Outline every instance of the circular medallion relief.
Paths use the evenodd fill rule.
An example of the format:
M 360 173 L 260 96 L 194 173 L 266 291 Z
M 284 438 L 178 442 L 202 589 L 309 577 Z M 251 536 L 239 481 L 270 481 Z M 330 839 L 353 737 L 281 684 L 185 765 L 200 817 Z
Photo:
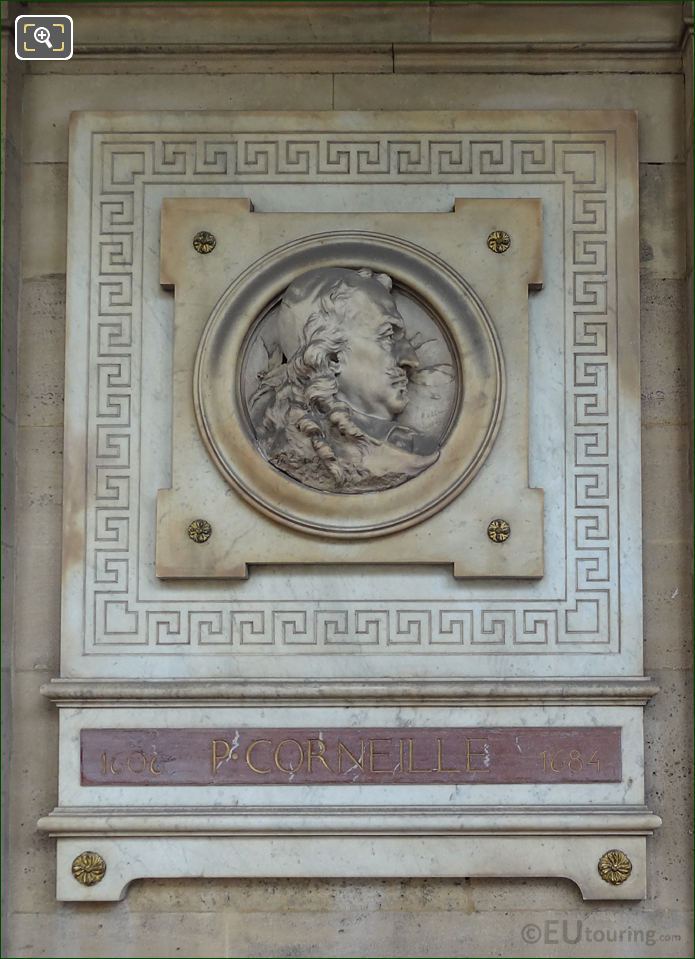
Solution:
M 346 495 L 390 489 L 405 483 L 435 463 L 460 399 L 461 383 L 454 354 L 439 323 L 406 290 L 395 287 L 391 276 L 363 268 L 324 267 L 298 276 L 256 325 L 245 352 L 241 369 L 241 394 L 257 445 L 270 464 L 307 487 Z
M 496 432 L 502 403 L 503 383 L 501 358 L 494 330 L 477 296 L 463 278 L 429 252 L 399 238 L 353 231 L 314 235 L 288 244 L 263 257 L 236 279 L 219 301 L 203 333 L 196 360 L 194 399 L 200 432 L 221 473 L 243 497 L 277 520 L 309 533 L 346 537 L 375 536 L 413 525 L 440 509 L 464 488 L 482 463 Z

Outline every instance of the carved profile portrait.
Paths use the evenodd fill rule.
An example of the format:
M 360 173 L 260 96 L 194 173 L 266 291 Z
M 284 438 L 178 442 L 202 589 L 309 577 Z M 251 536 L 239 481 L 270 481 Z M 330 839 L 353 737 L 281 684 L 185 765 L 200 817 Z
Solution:
M 442 440 L 449 424 L 457 390 L 450 350 L 436 321 L 406 292 L 395 289 L 390 276 L 367 269 L 327 267 L 301 274 L 288 287 L 258 327 L 255 368 L 246 380 L 246 403 L 259 450 L 271 465 L 306 486 L 323 491 L 348 494 L 389 489 L 409 481 L 438 460 Z

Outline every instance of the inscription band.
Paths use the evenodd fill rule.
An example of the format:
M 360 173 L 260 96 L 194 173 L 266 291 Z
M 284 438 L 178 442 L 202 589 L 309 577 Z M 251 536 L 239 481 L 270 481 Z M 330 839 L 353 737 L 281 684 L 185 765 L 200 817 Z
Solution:
M 224 728 L 182 729 L 82 729 L 81 734 L 81 782 L 83 786 L 231 785 L 290 784 L 294 785 L 475 784 L 593 783 L 621 781 L 621 727 L 325 727 L 302 728 L 230 727 Z

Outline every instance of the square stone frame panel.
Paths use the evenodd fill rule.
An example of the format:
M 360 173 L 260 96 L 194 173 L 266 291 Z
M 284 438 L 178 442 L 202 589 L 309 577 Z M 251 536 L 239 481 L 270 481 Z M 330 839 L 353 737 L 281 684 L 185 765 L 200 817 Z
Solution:
M 162 208 L 162 284 L 176 290 L 172 391 L 172 488 L 158 491 L 156 573 L 161 578 L 216 579 L 247 578 L 250 566 L 293 564 L 360 564 L 443 565 L 457 577 L 533 579 L 543 576 L 543 491 L 528 488 L 528 291 L 541 288 L 542 206 L 538 199 L 458 199 L 446 213 L 256 213 L 249 199 L 165 199 Z M 434 463 L 408 481 L 378 493 L 345 495 L 311 489 L 268 465 L 245 421 L 248 413 L 232 384 L 243 374 L 244 342 L 257 316 L 239 305 L 251 282 L 261 299 L 268 296 L 268 283 L 277 284 L 278 263 L 290 254 L 300 259 L 299 272 L 307 272 L 310 263 L 346 255 L 359 256 L 355 264 L 374 268 L 374 257 L 387 257 L 380 267 L 411 283 L 443 318 L 454 379 L 464 399 Z M 487 237 L 501 224 L 513 239 L 503 256 L 488 249 Z M 189 523 L 207 515 L 212 518 L 210 539 L 198 543 L 188 534 Z M 502 544 L 487 535 L 488 524 L 499 515 L 510 524 L 511 536 Z M 197 253 L 192 241 L 203 222 L 217 244 L 209 254 Z M 381 535 L 350 535 L 348 529 L 381 527 Z
M 63 677 L 230 678 L 372 677 L 421 680 L 440 676 L 641 677 L 642 667 L 638 310 L 637 154 L 636 117 L 632 112 L 498 112 L 477 113 L 236 113 L 76 114 L 71 127 L 66 373 L 62 665 Z M 532 385 L 541 383 L 543 415 L 560 423 L 564 443 L 542 453 L 556 457 L 553 477 L 531 476 L 531 484 L 546 489 L 546 576 L 540 583 L 443 585 L 436 573 L 407 580 L 396 570 L 383 580 L 366 575 L 345 587 L 333 579 L 322 593 L 298 571 L 290 591 L 281 577 L 254 577 L 231 595 L 228 587 L 158 583 L 154 571 L 154 499 L 169 477 L 143 475 L 151 438 L 146 431 L 152 415 L 166 422 L 166 344 L 171 341 L 172 296 L 158 289 L 158 212 L 164 196 L 234 196 L 289 197 L 297 190 L 296 209 L 319 209 L 322 192 L 335 204 L 343 188 L 357 188 L 373 207 L 386 197 L 408 196 L 408 184 L 426 212 L 429 196 L 539 196 L 545 201 L 545 290 L 562 307 L 552 318 L 560 343 L 553 355 L 532 344 Z M 538 421 L 531 428 L 542 448 L 544 440 Z M 156 460 L 164 464 L 171 453 L 164 445 Z

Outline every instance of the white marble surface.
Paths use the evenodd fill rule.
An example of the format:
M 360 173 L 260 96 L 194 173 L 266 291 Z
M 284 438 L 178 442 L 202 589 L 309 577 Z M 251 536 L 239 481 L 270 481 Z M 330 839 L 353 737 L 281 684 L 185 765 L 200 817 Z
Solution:
M 117 900 L 126 895 L 128 883 L 138 878 L 193 876 L 202 878 L 213 877 L 319 876 L 324 877 L 486 877 L 495 876 L 571 878 L 576 883 L 585 899 L 643 899 L 646 891 L 644 835 L 628 836 L 621 832 L 601 836 L 540 834 L 521 836 L 418 836 L 405 843 L 402 838 L 354 836 L 331 837 L 310 835 L 281 837 L 181 836 L 158 838 L 93 838 L 88 835 L 58 840 L 57 897 L 62 900 L 92 901 Z M 86 850 L 98 852 L 108 864 L 103 881 L 87 888 L 73 879 L 70 869 L 73 858 Z M 596 864 L 606 851 L 617 848 L 629 856 L 633 868 L 630 876 L 622 885 L 612 886 L 600 878 Z
M 514 707 L 465 708 L 413 706 L 407 707 L 301 707 L 213 708 L 183 702 L 179 707 L 124 707 L 61 708 L 60 807 L 108 807 L 135 808 L 199 806 L 272 808 L 316 806 L 349 806 L 357 812 L 361 806 L 398 808 L 447 806 L 452 814 L 469 806 L 544 806 L 602 804 L 615 807 L 640 805 L 645 801 L 642 753 L 642 709 L 638 707 Z M 111 729 L 268 727 L 315 728 L 322 726 L 364 728 L 391 726 L 397 728 L 451 726 L 620 726 L 622 731 L 622 779 L 620 783 L 560 784 L 369 785 L 159 786 L 81 786 L 80 781 L 80 730 L 95 728 Z
M 63 652 L 63 674 L 78 676 L 354 676 L 504 676 L 639 675 L 641 668 L 641 606 L 637 360 L 635 127 L 632 114 L 587 113 L 563 114 L 497 114 L 235 115 L 208 114 L 84 115 L 73 126 L 67 411 Z M 154 574 L 154 495 L 170 481 L 169 461 L 172 299 L 159 288 L 159 212 L 163 196 L 251 196 L 260 211 L 375 209 L 445 211 L 457 196 L 538 196 L 544 203 L 544 290 L 531 299 L 530 483 L 545 489 L 546 576 L 538 583 L 453 582 L 447 569 L 256 569 L 247 583 L 182 584 L 160 583 Z M 620 315 L 620 344 L 615 335 L 615 316 Z M 81 227 L 91 215 L 91 233 Z
M 62 677 L 114 684 L 102 701 L 61 702 L 60 806 L 40 827 L 59 837 L 58 895 L 67 899 L 117 899 L 136 876 L 303 875 L 571 875 L 589 898 L 638 898 L 644 895 L 645 837 L 659 822 L 644 809 L 642 707 L 615 680 L 642 677 L 641 561 L 637 261 L 636 120 L 630 112 L 524 113 L 224 114 L 218 113 L 85 114 L 74 119 L 71 146 L 63 566 Z M 456 197 L 540 198 L 543 208 L 544 289 L 529 301 L 529 484 L 544 489 L 544 577 L 510 583 L 453 580 L 448 568 L 255 568 L 247 582 L 163 582 L 154 574 L 156 490 L 170 486 L 174 303 L 159 285 L 161 205 L 165 197 L 214 198 L 248 196 L 262 213 L 447 212 Z M 258 725 L 373 724 L 598 724 L 623 726 L 623 782 L 575 786 L 365 787 L 172 788 L 82 787 L 78 782 L 80 728 L 254 722 Z M 179 704 L 133 704 L 147 680 L 255 680 L 259 691 L 253 706 L 211 704 L 183 687 Z M 387 684 L 390 705 L 355 705 L 355 683 L 326 703 L 271 706 L 285 682 L 361 680 L 366 691 Z M 597 679 L 597 689 L 571 705 L 522 692 L 507 705 L 484 705 L 485 692 L 518 677 L 554 687 L 580 677 Z M 68 869 L 73 856 L 87 848 L 104 854 L 108 879 L 89 889 L 77 886 Z M 617 846 L 633 858 L 634 876 L 622 886 L 607 886 L 595 870 L 600 854 Z M 435 681 L 482 680 L 475 706 L 437 689 Z M 427 705 L 398 702 L 399 686 L 429 681 Z M 427 832 L 415 837 L 413 807 Z

